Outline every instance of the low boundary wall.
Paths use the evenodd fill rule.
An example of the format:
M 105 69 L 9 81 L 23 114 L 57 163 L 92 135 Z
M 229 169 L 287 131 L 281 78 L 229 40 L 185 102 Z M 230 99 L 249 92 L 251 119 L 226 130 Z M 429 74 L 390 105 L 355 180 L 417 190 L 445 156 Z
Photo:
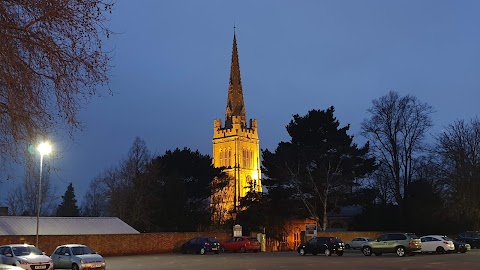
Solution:
M 38 247 L 48 255 L 51 255 L 55 248 L 59 245 L 71 243 L 83 244 L 89 246 L 103 256 L 117 256 L 132 255 L 153 254 L 179 252 L 181 245 L 190 239 L 195 237 L 202 236 L 216 237 L 221 242 L 225 241 L 231 237 L 231 232 L 167 232 L 163 233 L 120 234 L 98 235 L 57 235 L 39 236 L 39 243 Z M 346 231 L 344 232 L 318 232 L 316 236 L 335 236 L 340 238 L 344 241 L 348 241 L 356 237 L 364 236 L 374 238 L 381 234 L 381 232 L 368 232 Z M 0 245 L 24 243 L 35 244 L 35 236 L 0 236 Z M 294 250 L 293 243 L 288 243 L 285 249 L 270 242 L 271 247 L 267 247 L 267 251 Z

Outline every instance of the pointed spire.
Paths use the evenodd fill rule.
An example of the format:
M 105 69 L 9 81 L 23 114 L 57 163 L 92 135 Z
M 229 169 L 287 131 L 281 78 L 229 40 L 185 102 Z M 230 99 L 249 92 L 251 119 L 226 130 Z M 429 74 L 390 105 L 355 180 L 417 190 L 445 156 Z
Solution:
M 236 39 L 235 26 L 234 28 L 234 32 L 232 53 L 231 68 L 229 83 L 228 95 L 226 111 L 226 123 L 231 122 L 232 116 L 239 116 L 243 121 L 241 122 L 246 122 L 246 113 L 244 103 L 243 93 L 241 80 L 237 46 Z

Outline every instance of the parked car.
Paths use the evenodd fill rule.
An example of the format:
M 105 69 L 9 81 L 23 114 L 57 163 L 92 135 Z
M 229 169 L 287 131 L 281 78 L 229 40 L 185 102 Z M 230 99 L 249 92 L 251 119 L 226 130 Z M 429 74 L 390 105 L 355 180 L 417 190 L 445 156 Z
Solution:
M 24 270 L 23 268 L 17 267 L 16 266 L 1 264 L 0 262 L 0 270 Z
M 416 252 L 421 252 L 422 245 L 419 237 L 412 233 L 388 233 L 380 236 L 375 240 L 370 241 L 366 243 L 362 246 L 362 251 L 365 256 L 371 256 L 373 252 L 377 257 L 385 253 L 395 253 L 402 258 L 406 254 L 413 256 Z
M 455 240 L 453 240 L 454 248 L 454 253 L 459 253 L 457 252 L 464 253 L 468 251 L 466 250 L 470 250 L 467 248 L 467 244 L 468 246 L 470 245 L 463 242 Z
M 423 252 L 432 252 L 441 253 L 452 252 L 456 249 L 455 248 L 453 241 L 449 237 L 440 235 L 426 235 L 428 236 L 423 236 L 420 238 L 422 247 L 421 250 Z
M 364 244 L 370 241 L 372 241 L 372 239 L 365 237 L 358 237 L 356 238 L 355 238 L 350 241 L 345 242 L 345 248 L 348 249 L 352 248 L 353 249 L 361 249 L 363 245 Z
M 301 244 L 297 249 L 297 252 L 301 255 L 311 254 L 316 255 L 322 253 L 327 256 L 331 256 L 332 253 L 336 253 L 338 256 L 342 256 L 344 254 L 344 250 L 345 246 L 342 240 L 336 237 L 315 237 L 306 242 Z
M 241 237 L 234 237 L 230 239 L 225 242 L 221 243 L 221 251 L 236 252 L 244 252 L 251 251 L 256 253 L 256 252 L 260 251 L 260 242 L 254 237 L 243 236 Z
M 480 231 L 468 231 L 459 234 L 457 239 L 456 240 L 466 243 L 470 244 L 471 248 L 480 248 Z
M 192 253 L 198 253 L 202 255 L 206 254 L 208 252 L 212 252 L 216 254 L 219 254 L 220 248 L 220 244 L 216 238 L 210 237 L 197 237 L 188 241 L 181 246 L 181 251 L 183 254 Z
M 75 270 L 94 269 L 104 270 L 106 267 L 106 263 L 103 257 L 93 250 L 87 246 L 78 244 L 67 244 L 56 247 L 51 257 L 55 269 L 71 269 Z
M 47 256 L 40 250 L 33 245 L 23 244 L 11 244 L 9 245 L 0 246 L 0 264 L 5 264 L 19 267 L 24 269 L 33 270 L 31 269 L 53 270 L 53 266 L 51 258 Z

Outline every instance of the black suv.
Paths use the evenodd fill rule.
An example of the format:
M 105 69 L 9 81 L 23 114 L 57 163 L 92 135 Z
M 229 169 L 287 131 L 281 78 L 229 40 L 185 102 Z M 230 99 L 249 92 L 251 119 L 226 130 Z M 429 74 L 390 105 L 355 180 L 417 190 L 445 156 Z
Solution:
M 366 256 L 371 256 L 373 252 L 377 256 L 383 255 L 381 253 L 396 253 L 399 257 L 403 257 L 406 254 L 410 255 L 414 255 L 414 252 L 421 252 L 421 241 L 418 236 L 412 233 L 388 233 L 380 236 L 376 239 L 365 243 L 362 247 L 362 253 Z
M 342 240 L 336 237 L 315 237 L 306 242 L 301 244 L 297 249 L 298 253 L 302 256 L 309 253 L 315 255 L 322 253 L 327 256 L 331 256 L 332 253 L 336 253 L 339 257 L 343 255 L 345 246 Z
M 468 232 L 461 233 L 456 240 L 466 243 L 470 244 L 471 248 L 480 248 L 480 231 L 466 231 Z

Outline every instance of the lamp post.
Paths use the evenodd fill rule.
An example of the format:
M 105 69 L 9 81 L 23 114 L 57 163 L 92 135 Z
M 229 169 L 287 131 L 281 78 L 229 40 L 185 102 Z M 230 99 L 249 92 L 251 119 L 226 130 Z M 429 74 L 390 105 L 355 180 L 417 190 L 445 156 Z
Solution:
M 40 173 L 39 177 L 38 194 L 37 212 L 36 223 L 36 247 L 38 247 L 39 237 L 39 221 L 41 205 L 42 183 L 41 185 L 42 179 L 43 159 L 43 155 L 47 155 L 51 152 L 52 148 L 51 145 L 47 142 L 45 142 L 38 145 L 37 149 L 40 154 Z

